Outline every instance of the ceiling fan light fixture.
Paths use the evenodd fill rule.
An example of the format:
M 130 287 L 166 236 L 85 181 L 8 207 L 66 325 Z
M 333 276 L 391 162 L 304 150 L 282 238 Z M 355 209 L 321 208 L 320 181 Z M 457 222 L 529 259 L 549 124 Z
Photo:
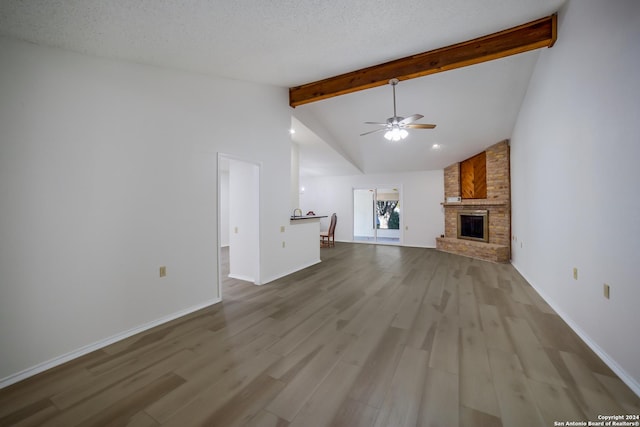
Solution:
M 431 129 L 435 128 L 435 125 L 427 124 L 415 124 L 414 122 L 424 117 L 418 113 L 405 118 L 397 115 L 396 104 L 395 87 L 399 81 L 396 79 L 392 79 L 388 83 L 392 85 L 393 93 L 393 111 L 394 115 L 386 120 L 386 123 L 380 122 L 365 122 L 365 124 L 370 124 L 382 126 L 382 128 L 360 134 L 361 137 L 370 134 L 385 131 L 384 138 L 390 141 L 397 141 L 404 140 L 408 135 L 406 128 L 417 129 Z
M 396 142 L 406 138 L 408 134 L 407 130 L 404 129 L 399 127 L 398 125 L 394 125 L 393 127 L 385 132 L 384 136 L 387 140 Z

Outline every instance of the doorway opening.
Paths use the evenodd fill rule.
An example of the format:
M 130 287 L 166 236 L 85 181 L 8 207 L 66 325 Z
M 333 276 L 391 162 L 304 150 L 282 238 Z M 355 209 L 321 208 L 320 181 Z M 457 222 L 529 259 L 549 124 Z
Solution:
M 400 206 L 401 194 L 397 186 L 357 189 L 353 189 L 354 213 L 354 228 L 353 241 L 358 242 L 382 243 L 391 244 L 401 244 L 401 223 L 402 219 Z
M 259 197 L 260 165 L 252 162 L 243 160 L 230 155 L 218 154 L 218 287 L 219 297 L 222 298 L 222 284 L 230 279 L 245 281 L 260 285 L 259 228 Z

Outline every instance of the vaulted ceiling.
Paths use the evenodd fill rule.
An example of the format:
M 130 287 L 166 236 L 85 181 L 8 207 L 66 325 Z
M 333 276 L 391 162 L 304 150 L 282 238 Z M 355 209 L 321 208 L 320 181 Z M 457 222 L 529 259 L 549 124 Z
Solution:
M 460 0 L 406 0 L 400 3 L 381 0 L 295 0 L 272 2 L 252 0 L 223 1 L 185 0 L 162 1 L 98 0 L 3 0 L 0 4 L 0 35 L 84 53 L 290 88 L 487 35 L 554 14 L 565 0 Z M 435 130 L 412 130 L 408 138 L 400 143 L 389 143 L 378 133 L 360 137 L 362 133 L 373 129 L 364 121 L 384 121 L 393 114 L 391 86 L 381 86 L 299 106 L 291 111 L 299 131 L 293 137 L 301 146 L 302 175 L 365 173 L 437 169 L 481 151 L 486 147 L 510 136 L 539 52 L 533 51 L 446 72 L 403 81 L 397 86 L 398 115 L 406 116 L 416 113 L 426 116 L 420 122 L 438 124 Z

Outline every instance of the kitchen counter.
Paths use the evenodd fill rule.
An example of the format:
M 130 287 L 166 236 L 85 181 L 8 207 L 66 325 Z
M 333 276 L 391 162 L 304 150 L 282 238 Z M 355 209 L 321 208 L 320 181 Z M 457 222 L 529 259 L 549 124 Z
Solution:
M 292 216 L 291 215 L 290 220 L 296 220 L 315 219 L 326 218 L 329 216 L 325 215 L 304 215 L 302 216 Z
M 282 242 L 281 248 L 273 249 L 281 257 L 286 257 L 291 265 L 298 266 L 291 270 L 290 273 L 300 270 L 321 262 L 320 255 L 320 238 L 321 218 L 326 218 L 326 216 L 316 215 L 307 215 L 297 216 L 290 216 L 289 226 L 280 225 L 280 234 Z

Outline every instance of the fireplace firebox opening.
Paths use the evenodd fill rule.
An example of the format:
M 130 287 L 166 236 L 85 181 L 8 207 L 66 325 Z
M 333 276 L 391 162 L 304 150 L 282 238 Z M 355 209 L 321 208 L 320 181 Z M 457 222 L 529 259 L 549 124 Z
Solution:
M 463 210 L 458 212 L 457 221 L 457 237 L 460 239 L 465 239 L 479 241 L 489 242 L 488 214 L 488 210 Z

